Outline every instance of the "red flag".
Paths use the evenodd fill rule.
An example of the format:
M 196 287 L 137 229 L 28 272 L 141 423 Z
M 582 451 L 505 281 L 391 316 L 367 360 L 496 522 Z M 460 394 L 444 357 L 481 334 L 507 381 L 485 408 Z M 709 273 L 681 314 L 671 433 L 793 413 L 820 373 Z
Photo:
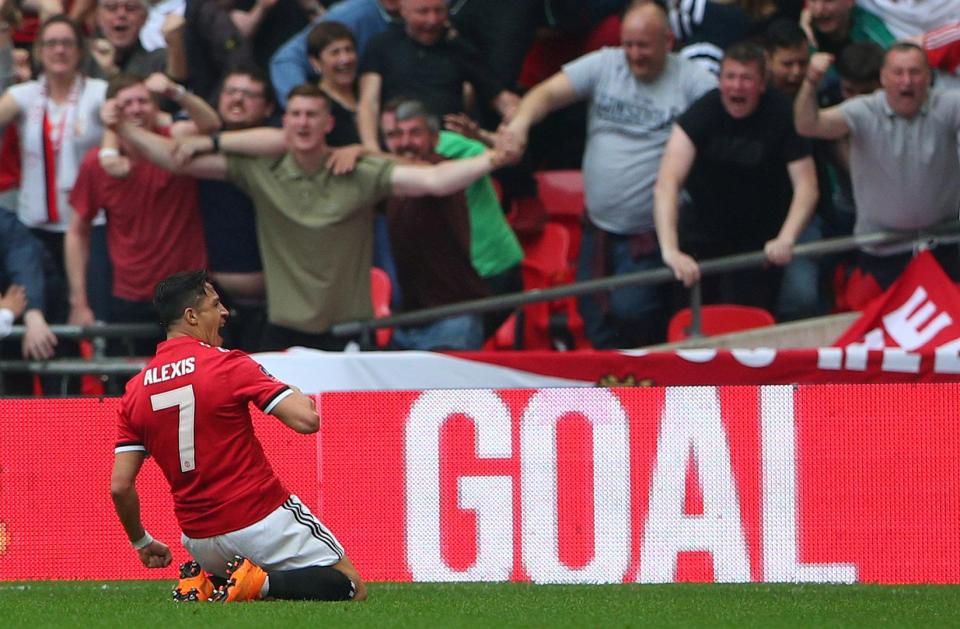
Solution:
M 863 314 L 833 345 L 841 348 L 852 344 L 863 345 L 868 349 L 900 348 L 909 352 L 921 352 L 932 351 L 946 343 L 960 339 L 960 291 L 945 273 L 929 251 L 925 251 L 914 258 L 894 284 L 866 308 Z

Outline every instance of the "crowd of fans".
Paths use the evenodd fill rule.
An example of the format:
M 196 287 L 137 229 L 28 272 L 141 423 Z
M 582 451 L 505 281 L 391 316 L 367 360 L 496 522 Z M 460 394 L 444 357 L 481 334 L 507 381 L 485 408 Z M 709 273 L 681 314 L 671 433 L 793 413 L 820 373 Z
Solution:
M 370 265 L 385 269 L 393 281 L 395 311 L 412 310 L 522 290 L 523 214 L 541 213 L 533 172 L 544 169 L 583 168 L 585 207 L 576 278 L 583 280 L 668 265 L 682 285 L 703 284 L 705 300 L 761 306 L 784 320 L 859 307 L 894 280 L 913 252 L 874 248 L 841 260 L 792 259 L 796 243 L 883 229 L 915 232 L 958 217 L 960 199 L 960 79 L 960 0 L 435 0 L 0 0 L 0 219 L 0 334 L 21 315 L 28 331 L 21 345 L 3 344 L 4 354 L 43 359 L 76 351 L 50 334 L 49 322 L 152 321 L 151 294 L 155 282 L 176 271 L 208 267 L 233 315 L 225 335 L 229 346 L 253 350 L 299 345 L 338 350 L 359 339 L 333 337 L 331 325 L 370 315 Z M 578 308 L 594 348 L 632 347 L 662 340 L 667 320 L 686 300 L 676 287 L 634 287 L 583 297 Z M 458 317 L 395 331 L 395 348 L 478 349 L 509 313 Z M 702 259 L 755 250 L 766 252 L 766 268 L 700 278 Z M 960 257 L 954 244 L 934 249 L 948 274 L 960 280 Z

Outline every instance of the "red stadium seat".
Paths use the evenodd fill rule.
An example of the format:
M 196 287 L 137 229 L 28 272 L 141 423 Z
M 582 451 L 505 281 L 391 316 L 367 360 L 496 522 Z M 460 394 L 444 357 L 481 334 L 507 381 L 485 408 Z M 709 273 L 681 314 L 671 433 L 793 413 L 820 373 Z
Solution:
M 392 290 L 391 280 L 388 274 L 380 268 L 371 267 L 371 298 L 375 318 L 385 318 L 391 315 L 390 303 Z M 376 340 L 377 346 L 382 348 L 388 346 L 392 333 L 392 329 L 388 328 L 381 328 L 376 330 Z
M 531 349 L 555 349 L 560 343 L 567 349 L 588 346 L 583 331 L 583 325 L 576 308 L 575 298 L 568 298 L 550 302 L 539 302 L 522 308 L 523 317 L 512 315 L 485 344 L 484 349 L 490 350 Z M 556 223 L 547 223 L 541 236 L 535 240 L 524 245 L 525 255 L 522 264 L 524 290 L 542 289 L 572 283 L 573 271 L 569 261 L 570 236 L 568 230 Z M 558 340 L 557 328 L 563 328 L 569 338 Z M 518 328 L 521 324 L 522 328 L 518 337 Z
M 569 262 L 575 262 L 579 254 L 582 229 L 581 225 L 585 205 L 582 173 L 578 170 L 551 170 L 534 173 L 538 186 L 538 194 L 546 210 L 548 220 L 561 225 L 568 231 L 570 238 L 568 257 Z
M 583 213 L 584 205 L 583 178 L 580 170 L 549 170 L 533 173 L 538 186 L 538 193 L 545 206 L 550 219 L 563 220 L 573 220 L 578 223 Z
M 703 336 L 712 336 L 740 331 L 749 329 L 774 325 L 775 320 L 771 313 L 762 308 L 729 304 L 715 304 L 701 306 L 701 332 Z M 691 325 L 692 317 L 690 308 L 686 308 L 676 313 L 669 322 L 667 336 L 668 342 L 678 342 L 688 338 L 688 329 Z

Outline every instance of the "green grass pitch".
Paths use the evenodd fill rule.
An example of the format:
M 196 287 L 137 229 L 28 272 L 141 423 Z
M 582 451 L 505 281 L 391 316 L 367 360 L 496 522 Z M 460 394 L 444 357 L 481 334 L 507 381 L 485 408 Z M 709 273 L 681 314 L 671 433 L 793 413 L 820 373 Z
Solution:
M 734 627 L 960 627 L 960 586 L 692 585 L 537 586 L 530 584 L 425 584 L 369 583 L 370 600 L 360 604 L 271 601 L 236 604 L 174 604 L 168 595 L 173 582 L 33 582 L 0 582 L 0 627 L 157 627 L 163 629 L 213 627 L 395 627 L 657 627 L 723 626 Z

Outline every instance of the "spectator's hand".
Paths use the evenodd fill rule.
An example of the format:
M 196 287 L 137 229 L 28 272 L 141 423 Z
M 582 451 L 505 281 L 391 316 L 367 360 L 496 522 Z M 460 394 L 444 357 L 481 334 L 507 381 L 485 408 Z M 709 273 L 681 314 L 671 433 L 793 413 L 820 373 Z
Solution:
M 674 251 L 667 251 L 662 253 L 664 263 L 673 271 L 675 278 L 683 283 L 684 287 L 689 288 L 699 281 L 701 276 L 699 265 L 695 259 L 679 250 Z
M 10 310 L 13 314 L 15 320 L 24 312 L 27 302 L 25 288 L 21 285 L 11 284 L 5 294 L 0 295 L 0 308 L 4 308 Z
M 477 122 L 464 113 L 457 113 L 453 114 L 448 114 L 444 116 L 443 120 L 445 128 L 466 137 L 478 140 L 483 141 L 480 134 L 481 128 Z
M 365 150 L 363 146 L 359 144 L 346 146 L 332 149 L 325 165 L 331 170 L 334 175 L 341 175 L 350 173 L 355 169 L 356 163 L 364 154 Z
M 116 51 L 113 45 L 105 38 L 97 38 L 90 44 L 90 54 L 106 76 L 114 75 L 118 70 L 116 63 Z
M 155 539 L 148 545 L 141 549 L 137 550 L 138 555 L 143 565 L 148 568 L 162 568 L 168 566 L 172 560 L 172 555 L 167 545 Z
M 494 167 L 497 168 L 518 162 L 522 157 L 524 147 L 519 138 L 513 133 L 501 125 L 501 130 L 496 133 L 493 150 L 493 155 Z
M 101 107 L 100 112 L 100 116 L 104 127 L 113 130 L 119 125 L 120 119 L 120 111 L 115 99 L 111 98 L 106 100 Z
M 63 1 L 59 0 L 39 0 L 38 5 L 39 20 L 43 21 L 52 16 L 65 13 Z
M 778 237 L 767 242 L 764 247 L 764 251 L 768 260 L 773 264 L 779 266 L 785 266 L 792 260 L 793 254 L 793 242 L 787 239 Z
M 182 38 L 185 27 L 185 17 L 176 13 L 170 13 L 166 15 L 161 26 L 161 33 L 168 48 L 179 43 Z
M 90 326 L 95 324 L 95 317 L 93 312 L 88 305 L 84 304 L 79 306 L 75 305 L 71 305 L 68 317 L 68 322 L 70 325 L 85 326 Z
M 33 78 L 33 73 L 31 63 L 30 55 L 27 50 L 20 48 L 13 49 L 13 70 L 16 83 L 26 82 Z
M 268 11 L 277 4 L 278 0 L 258 0 L 258 4 L 260 4 L 263 8 L 264 13 Z
M 834 55 L 822 52 L 817 52 L 812 55 L 806 73 L 806 79 L 815 84 L 819 84 L 821 80 L 828 70 L 834 61 Z
M 160 72 L 155 72 L 148 77 L 143 83 L 151 93 L 167 98 L 174 99 L 180 94 L 181 86 L 173 81 L 164 74 Z
M 25 359 L 44 360 L 51 358 L 54 354 L 54 350 L 58 342 L 56 337 L 50 329 L 41 311 L 36 309 L 31 309 L 25 313 L 24 318 L 26 330 L 22 345 L 22 354 Z
M 195 156 L 209 152 L 212 148 L 212 141 L 209 136 L 201 135 L 195 135 L 178 138 L 175 142 L 172 157 L 177 167 L 181 167 L 189 163 Z

